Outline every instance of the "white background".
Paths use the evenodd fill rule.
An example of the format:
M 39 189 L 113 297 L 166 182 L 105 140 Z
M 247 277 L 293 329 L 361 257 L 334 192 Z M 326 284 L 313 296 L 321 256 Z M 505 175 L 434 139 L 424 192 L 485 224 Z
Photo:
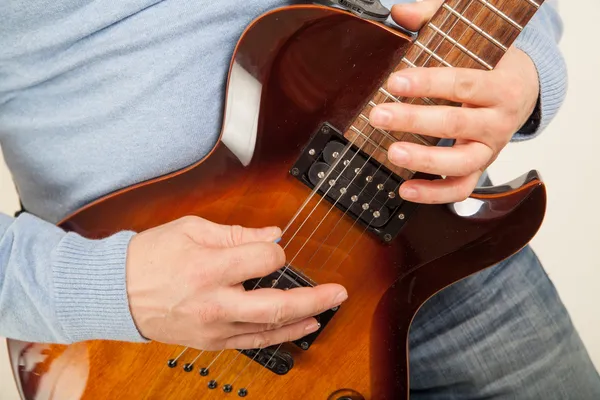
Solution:
M 532 243 L 567 307 L 597 367 L 600 368 L 600 260 L 598 252 L 600 248 L 600 123 L 597 118 L 600 113 L 600 53 L 594 32 L 600 13 L 600 3 L 594 0 L 561 1 L 561 13 L 565 26 L 565 32 L 561 46 L 568 63 L 570 84 L 567 100 L 558 116 L 541 137 L 529 142 L 509 145 L 490 169 L 492 177 L 496 183 L 513 179 L 531 169 L 536 169 L 540 171 L 548 189 L 549 201 L 546 219 L 540 231 Z M 17 208 L 17 201 L 9 174 L 0 158 L 0 211 L 11 213 Z M 0 400 L 18 400 L 14 387 L 2 341 L 0 341 Z

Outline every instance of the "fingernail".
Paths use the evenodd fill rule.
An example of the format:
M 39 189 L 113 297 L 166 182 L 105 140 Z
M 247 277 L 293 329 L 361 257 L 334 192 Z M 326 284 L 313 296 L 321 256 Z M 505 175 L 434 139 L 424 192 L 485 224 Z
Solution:
M 417 192 L 415 189 L 411 188 L 401 188 L 400 190 L 400 194 L 402 198 L 409 200 L 409 199 L 413 199 L 417 197 Z
M 399 75 L 393 75 L 389 80 L 388 84 L 388 88 L 393 92 L 400 93 L 404 93 L 408 91 L 409 89 L 410 82 L 406 77 Z
M 281 238 L 281 229 L 277 227 L 266 227 L 261 230 L 261 236 L 262 236 L 267 240 L 272 241 L 276 241 L 276 244 Z
M 389 149 L 388 156 L 391 162 L 398 164 L 405 164 L 407 163 L 409 159 L 409 155 L 407 151 L 403 148 L 399 146 L 393 146 Z
M 384 125 L 388 124 L 391 120 L 392 116 L 391 112 L 385 109 L 381 108 L 374 108 L 371 113 L 370 118 L 370 122 L 375 125 Z
M 314 332 L 318 330 L 321 326 L 321 324 L 317 322 L 313 323 L 312 323 L 306 326 L 305 329 L 308 332 Z
M 334 302 L 337 306 L 338 305 L 345 301 L 348 297 L 347 293 L 348 292 L 345 291 L 341 292 L 335 297 Z

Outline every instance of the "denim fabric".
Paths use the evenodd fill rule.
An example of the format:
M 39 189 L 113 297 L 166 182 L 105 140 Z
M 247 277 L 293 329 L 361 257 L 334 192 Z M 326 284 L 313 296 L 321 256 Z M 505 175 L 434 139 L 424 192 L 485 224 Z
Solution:
M 413 400 L 456 399 L 572 399 L 577 400 L 600 399 L 600 379 L 556 290 L 531 247 L 527 246 L 514 256 L 497 265 L 465 279 L 445 289 L 426 302 L 414 319 L 410 334 L 410 364 L 412 395 Z

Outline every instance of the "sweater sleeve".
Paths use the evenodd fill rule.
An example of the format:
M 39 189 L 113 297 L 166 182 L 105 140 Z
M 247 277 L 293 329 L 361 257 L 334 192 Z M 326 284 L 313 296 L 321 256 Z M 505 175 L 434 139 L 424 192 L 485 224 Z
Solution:
M 514 135 L 513 141 L 521 141 L 533 138 L 540 134 L 549 124 L 557 114 L 566 97 L 568 82 L 567 70 L 564 58 L 558 46 L 563 33 L 563 24 L 558 12 L 558 0 L 546 0 L 514 42 L 514 46 L 529 55 L 537 70 L 540 88 L 540 93 L 537 106 L 529 121 L 525 124 L 523 128 Z
M 131 341 L 145 341 L 138 331 L 131 316 L 126 290 L 125 261 L 129 242 L 134 232 L 123 231 L 102 240 L 90 240 L 71 232 L 67 232 L 28 213 L 24 213 L 15 218 L 0 213 L 0 336 L 32 342 L 65 343 L 96 339 Z

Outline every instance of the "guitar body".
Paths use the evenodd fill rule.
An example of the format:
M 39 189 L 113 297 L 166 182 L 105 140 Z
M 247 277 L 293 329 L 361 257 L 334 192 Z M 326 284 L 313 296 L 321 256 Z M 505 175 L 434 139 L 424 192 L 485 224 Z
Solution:
M 289 172 L 300 154 L 326 121 L 343 132 L 354 119 L 366 100 L 398 63 L 411 42 L 410 38 L 381 24 L 367 21 L 345 12 L 318 6 L 295 6 L 275 10 L 260 17 L 243 33 L 231 62 L 222 135 L 210 154 L 190 168 L 113 193 L 79 210 L 59 225 L 90 238 L 101 238 L 123 229 L 141 231 L 190 214 L 220 223 L 259 227 L 268 225 L 287 226 L 308 197 L 309 201 L 281 239 L 289 262 L 317 283 L 336 282 L 346 286 L 349 297 L 306 351 L 290 343 L 284 345 L 293 358 L 293 368 L 283 376 L 272 372 L 234 350 L 202 353 L 188 373 L 182 367 L 201 353 L 190 348 L 172 369 L 166 363 L 177 356 L 183 348 L 159 343 L 137 344 L 120 342 L 94 341 L 69 345 L 36 344 L 9 340 L 9 349 L 18 387 L 24 399 L 178 399 L 239 398 L 238 389 L 246 388 L 246 398 L 266 400 L 295 399 L 407 399 L 409 391 L 408 334 L 411 321 L 422 304 L 442 288 L 503 260 L 524 247 L 537 232 L 545 212 L 545 188 L 534 171 L 505 186 L 480 189 L 461 204 L 412 206 L 397 237 L 387 243 L 320 196 L 311 196 L 311 189 Z M 210 365 L 208 376 L 201 376 L 199 370 Z M 206 386 L 213 378 L 218 384 L 213 390 Z M 232 384 L 231 394 L 222 389 L 227 383 Z

